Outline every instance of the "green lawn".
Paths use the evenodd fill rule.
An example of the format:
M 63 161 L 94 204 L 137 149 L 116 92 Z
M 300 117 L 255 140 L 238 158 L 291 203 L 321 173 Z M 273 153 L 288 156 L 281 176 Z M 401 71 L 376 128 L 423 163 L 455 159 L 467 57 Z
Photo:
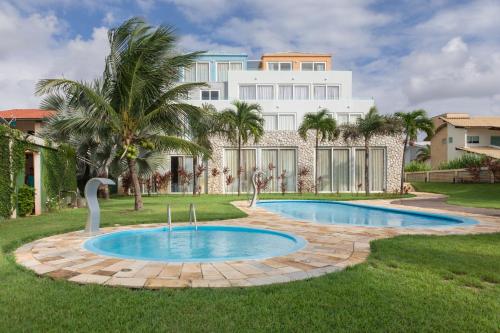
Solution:
M 500 183 L 494 184 L 464 184 L 442 183 L 433 183 L 415 182 L 417 183 L 412 183 L 416 190 L 419 191 L 445 194 L 450 197 L 446 201 L 450 204 L 465 206 L 485 208 L 495 208 L 500 209 Z
M 468 236 L 431 237 L 427 236 L 407 236 L 372 242 L 372 253 L 367 262 L 341 272 L 314 279 L 278 285 L 250 288 L 165 290 L 155 291 L 114 288 L 92 285 L 82 286 L 67 282 L 41 278 L 15 264 L 10 251 L 22 242 L 45 235 L 83 228 L 86 214 L 85 210 L 65 210 L 57 213 L 8 221 L 0 223 L 0 332 L 37 331 L 181 331 L 219 332 L 224 331 L 277 331 L 413 332 L 430 331 L 481 332 L 495 332 L 500 328 L 500 234 Z M 131 210 L 132 198 L 118 198 L 102 203 L 103 212 L 102 216 L 107 225 L 165 221 L 165 202 L 172 202 L 174 220 L 187 219 L 187 204 L 192 201 L 197 204 L 197 213 L 200 220 L 238 217 L 244 215 L 228 203 L 236 197 L 206 196 L 199 198 L 171 196 L 145 198 L 145 210 L 138 213 Z

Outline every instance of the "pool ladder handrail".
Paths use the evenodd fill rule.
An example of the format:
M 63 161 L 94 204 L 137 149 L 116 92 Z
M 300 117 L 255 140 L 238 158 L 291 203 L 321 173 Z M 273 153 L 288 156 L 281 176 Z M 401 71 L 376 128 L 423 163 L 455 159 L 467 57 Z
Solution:
M 172 231 L 172 225 L 171 212 L 171 208 L 170 204 L 167 204 L 167 222 L 169 227 L 169 231 Z
M 196 231 L 197 229 L 197 221 L 195 207 L 193 203 L 190 204 L 189 213 L 189 222 L 191 226 L 194 221 L 195 229 Z

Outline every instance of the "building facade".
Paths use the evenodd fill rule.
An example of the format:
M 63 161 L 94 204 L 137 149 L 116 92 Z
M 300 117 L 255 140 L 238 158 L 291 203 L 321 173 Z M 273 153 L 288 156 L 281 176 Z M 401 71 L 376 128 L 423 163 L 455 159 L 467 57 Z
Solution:
M 258 60 L 248 60 L 247 54 L 224 54 L 210 53 L 199 57 L 196 63 L 184 72 L 183 78 L 184 82 L 207 82 L 208 86 L 190 92 L 188 102 L 199 107 L 208 102 L 218 110 L 232 107 L 231 102 L 239 100 L 257 103 L 261 106 L 264 120 L 265 135 L 258 143 L 250 142 L 244 147 L 242 154 L 242 192 L 251 192 L 250 178 L 256 167 L 273 178 L 266 191 L 279 192 L 284 186 L 288 192 L 295 192 L 300 178 L 303 189 L 313 190 L 315 179 L 319 179 L 319 190 L 323 192 L 355 192 L 364 190 L 364 153 L 363 142 L 345 142 L 341 139 L 322 143 L 318 153 L 319 163 L 318 170 L 314 169 L 315 153 L 313 135 L 305 141 L 300 138 L 297 131 L 306 113 L 327 109 L 338 125 L 354 122 L 365 115 L 374 104 L 374 99 L 353 99 L 352 86 L 352 72 L 332 70 L 332 56 L 327 54 L 288 53 L 265 54 Z M 377 137 L 370 142 L 371 158 L 370 168 L 371 190 L 377 192 L 397 190 L 400 179 L 403 147 L 401 137 Z M 231 143 L 219 138 L 213 138 L 213 153 L 211 161 L 205 161 L 207 169 L 201 181 L 202 192 L 215 193 L 236 192 L 236 183 L 226 184 L 229 174 L 235 179 L 237 175 L 237 150 Z M 176 192 L 182 190 L 179 170 L 193 170 L 191 156 L 171 154 L 166 168 L 172 173 L 171 191 Z M 221 173 L 217 176 L 211 176 L 214 168 Z M 305 176 L 302 172 L 305 168 L 309 171 Z M 223 174 L 223 169 L 230 170 Z
M 500 159 L 500 117 L 472 117 L 466 113 L 446 113 L 433 118 L 436 130 L 431 142 L 431 167 L 436 168 L 442 163 L 458 158 L 465 153 L 471 153 L 484 155 Z

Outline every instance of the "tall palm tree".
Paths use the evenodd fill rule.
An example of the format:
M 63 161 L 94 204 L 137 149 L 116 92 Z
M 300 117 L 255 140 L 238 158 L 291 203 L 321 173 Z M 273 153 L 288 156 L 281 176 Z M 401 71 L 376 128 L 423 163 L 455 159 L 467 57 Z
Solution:
M 431 119 L 427 115 L 427 111 L 420 109 L 409 112 L 399 112 L 395 113 L 395 116 L 400 119 L 405 134 L 403 155 L 402 160 L 400 190 L 403 194 L 404 182 L 404 164 L 406 152 L 406 148 L 408 144 L 413 145 L 417 138 L 419 132 L 425 132 L 429 139 L 434 133 L 434 125 Z
M 219 134 L 221 131 L 220 127 L 217 122 L 218 121 L 215 107 L 211 104 L 204 103 L 201 107 L 199 113 L 189 118 L 189 134 L 191 141 L 210 152 L 212 151 L 212 146 L 210 141 L 210 137 L 215 134 Z M 193 155 L 193 175 L 196 175 L 198 164 L 198 155 Z M 197 177 L 193 176 L 193 195 L 196 195 Z
M 238 152 L 237 161 L 238 170 L 237 171 L 237 185 L 238 197 L 241 193 L 241 146 L 247 144 L 251 138 L 257 143 L 264 133 L 264 129 L 263 127 L 264 121 L 261 114 L 261 108 L 259 104 L 249 103 L 242 101 L 235 101 L 232 103 L 236 110 L 229 108 L 222 111 L 218 116 L 221 127 L 224 131 L 227 137 L 232 143 L 237 145 Z
M 316 175 L 315 184 L 315 194 L 318 195 L 318 179 L 317 175 L 318 169 L 318 153 L 319 143 L 327 140 L 329 141 L 334 139 L 338 137 L 339 133 L 335 119 L 334 119 L 328 115 L 328 109 L 323 109 L 315 113 L 307 113 L 304 118 L 298 130 L 299 134 L 304 141 L 307 140 L 307 134 L 310 130 L 314 130 L 315 134 L 315 155 L 316 153 L 315 164 Z
M 365 163 L 364 178 L 366 195 L 369 195 L 370 191 L 369 168 L 369 161 L 370 157 L 369 150 L 369 145 L 370 141 L 374 136 L 381 135 L 394 135 L 401 132 L 401 124 L 399 119 L 392 116 L 388 116 L 380 115 L 376 107 L 372 107 L 369 111 L 363 118 L 359 118 L 355 124 L 347 124 L 342 126 L 342 135 L 345 140 L 353 140 L 364 139 Z
M 67 99 L 69 104 L 76 108 L 82 105 L 86 110 L 85 116 L 76 115 L 59 124 L 60 130 L 69 132 L 87 129 L 96 129 L 110 132 L 118 146 L 116 150 L 120 158 L 126 162 L 133 184 L 135 199 L 134 210 L 142 209 L 143 205 L 137 167 L 139 148 L 158 151 L 181 150 L 191 154 L 206 153 L 206 150 L 195 144 L 181 138 L 187 132 L 187 119 L 200 111 L 197 108 L 181 101 L 192 88 L 202 85 L 198 83 L 179 84 L 182 69 L 190 66 L 200 53 L 179 54 L 175 52 L 177 38 L 172 28 L 165 26 L 152 27 L 140 18 L 132 18 L 120 26 L 109 31 L 110 54 L 106 57 L 103 75 L 92 83 L 61 79 L 48 79 L 40 80 L 37 85 L 37 94 L 41 95 L 53 93 L 57 93 Z
M 431 147 L 429 144 L 419 150 L 417 154 L 416 159 L 419 162 L 426 162 L 431 159 Z

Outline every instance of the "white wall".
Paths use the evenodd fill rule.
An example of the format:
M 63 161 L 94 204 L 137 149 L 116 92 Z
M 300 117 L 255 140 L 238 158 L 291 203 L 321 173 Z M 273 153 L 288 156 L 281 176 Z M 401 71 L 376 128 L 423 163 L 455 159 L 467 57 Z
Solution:
M 468 147 L 487 146 L 489 146 L 491 141 L 491 136 L 500 136 L 500 131 L 496 130 L 482 129 L 478 128 L 475 128 L 471 129 L 467 129 L 467 136 L 479 136 L 479 144 L 467 144 Z
M 462 155 L 463 151 L 457 150 L 456 147 L 464 147 L 466 144 L 466 137 L 467 133 L 466 129 L 462 128 L 457 128 L 454 126 L 449 124 L 447 125 L 448 131 L 447 145 L 448 153 L 448 161 L 455 159 Z M 453 138 L 453 142 L 451 144 L 449 141 L 450 136 Z

